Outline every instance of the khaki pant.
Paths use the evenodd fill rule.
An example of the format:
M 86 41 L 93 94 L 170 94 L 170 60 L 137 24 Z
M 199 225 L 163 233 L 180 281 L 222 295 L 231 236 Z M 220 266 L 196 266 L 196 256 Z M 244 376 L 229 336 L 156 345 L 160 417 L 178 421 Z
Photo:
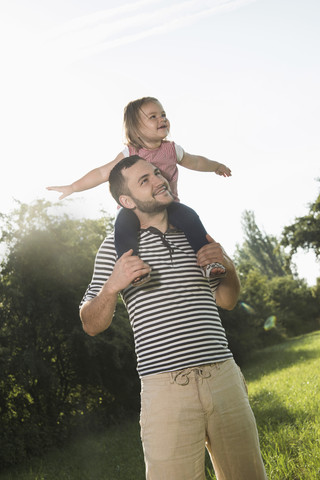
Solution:
M 267 479 L 260 452 L 259 442 L 255 419 L 249 403 L 245 382 L 239 368 L 232 359 L 220 363 L 191 368 L 180 371 L 148 376 L 141 379 L 142 386 L 141 395 L 141 435 L 145 459 L 147 480 L 205 480 L 205 446 L 207 447 L 218 480 L 263 480 Z

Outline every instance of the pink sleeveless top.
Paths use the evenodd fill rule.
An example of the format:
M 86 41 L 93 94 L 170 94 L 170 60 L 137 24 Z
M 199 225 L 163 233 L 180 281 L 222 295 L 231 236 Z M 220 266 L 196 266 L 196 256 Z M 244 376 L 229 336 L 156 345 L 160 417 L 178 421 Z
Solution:
M 128 146 L 130 155 L 138 155 L 142 158 L 159 168 L 163 176 L 169 183 L 175 201 L 179 201 L 177 188 L 178 174 L 177 161 L 177 156 L 174 143 L 175 142 L 163 141 L 160 147 L 153 150 L 149 150 L 144 148 L 138 149 L 132 146 Z

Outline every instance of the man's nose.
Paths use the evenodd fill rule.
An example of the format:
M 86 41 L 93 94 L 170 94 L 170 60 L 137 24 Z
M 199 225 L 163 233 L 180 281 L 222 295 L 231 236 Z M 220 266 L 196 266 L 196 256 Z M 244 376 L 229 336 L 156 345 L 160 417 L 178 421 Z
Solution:
M 153 186 L 155 187 L 163 184 L 164 182 L 164 177 L 160 174 L 156 174 L 158 175 L 153 175 L 152 180 Z

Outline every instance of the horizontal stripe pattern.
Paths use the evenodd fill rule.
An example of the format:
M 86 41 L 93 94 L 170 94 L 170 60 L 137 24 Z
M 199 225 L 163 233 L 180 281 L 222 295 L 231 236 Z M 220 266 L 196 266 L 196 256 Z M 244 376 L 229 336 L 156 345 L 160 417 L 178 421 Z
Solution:
M 203 277 L 201 270 L 196 263 L 196 257 L 183 232 L 172 232 L 164 234 L 155 229 L 141 231 L 139 255 L 152 269 L 150 281 L 140 287 L 129 286 L 121 294 L 127 309 L 134 336 L 138 372 L 140 376 L 177 370 L 193 366 L 225 360 L 232 357 L 216 305 L 214 293 L 219 284 L 219 280 L 208 280 Z M 96 257 L 93 278 L 80 305 L 97 295 L 112 271 L 117 258 L 112 237 L 108 237 L 102 244 Z

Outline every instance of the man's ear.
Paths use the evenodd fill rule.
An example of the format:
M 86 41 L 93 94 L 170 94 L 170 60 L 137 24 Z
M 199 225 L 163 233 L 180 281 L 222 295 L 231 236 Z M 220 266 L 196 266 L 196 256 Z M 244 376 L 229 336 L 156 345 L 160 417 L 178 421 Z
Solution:
M 134 209 L 136 206 L 134 202 L 130 196 L 126 195 L 120 195 L 119 199 L 119 203 L 125 208 L 130 209 Z

